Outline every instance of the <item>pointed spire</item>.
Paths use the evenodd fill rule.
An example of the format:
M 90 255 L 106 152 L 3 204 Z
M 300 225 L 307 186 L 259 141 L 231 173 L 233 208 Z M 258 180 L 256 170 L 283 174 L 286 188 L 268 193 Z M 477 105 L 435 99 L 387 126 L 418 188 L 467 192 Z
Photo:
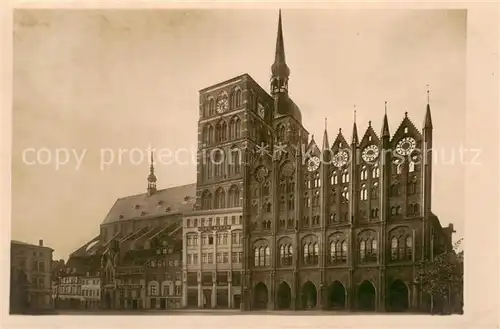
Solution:
M 430 102 L 430 96 L 429 85 L 427 85 L 427 101 L 426 112 L 424 122 L 424 129 L 429 128 L 427 129 L 432 129 L 433 127 L 431 115 Z
M 357 145 L 359 141 L 358 140 L 358 136 L 356 120 L 356 107 L 354 104 L 354 116 L 353 131 L 352 140 L 352 144 L 356 144 Z
M 387 100 L 385 103 L 385 112 L 383 122 L 383 124 L 381 136 L 384 137 L 390 137 L 388 121 L 387 116 Z
M 327 118 L 325 118 L 325 126 L 323 140 L 323 150 L 325 150 L 329 149 L 328 135 L 327 130 Z
M 275 54 L 275 58 L 274 62 L 271 67 L 272 74 L 271 83 L 271 89 L 272 93 L 287 92 L 288 84 L 288 78 L 290 74 L 290 70 L 286 63 L 284 45 L 282 25 L 281 8 L 279 11 L 278 30 L 277 34 Z
M 153 157 L 154 159 L 153 150 L 151 150 L 150 165 L 150 172 L 147 179 L 148 183 L 148 187 L 147 190 L 149 195 L 150 195 L 156 192 L 156 185 L 157 179 L 155 175 L 154 162 Z

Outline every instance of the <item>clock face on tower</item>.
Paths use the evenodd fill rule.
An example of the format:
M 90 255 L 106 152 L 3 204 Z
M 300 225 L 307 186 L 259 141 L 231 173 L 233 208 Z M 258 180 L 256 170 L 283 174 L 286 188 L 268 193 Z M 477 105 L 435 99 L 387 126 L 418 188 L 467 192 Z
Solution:
M 307 166 L 308 171 L 310 172 L 314 171 L 318 169 L 320 164 L 320 159 L 316 156 L 314 156 L 309 159 Z
M 226 111 L 228 107 L 228 100 L 227 95 L 222 95 L 217 102 L 217 107 L 216 109 L 218 113 L 222 113 Z
M 341 150 L 336 154 L 334 156 L 332 160 L 332 163 L 337 167 L 341 167 L 345 165 L 346 164 L 348 160 L 348 156 L 347 152 Z
M 369 162 L 373 161 L 377 158 L 379 154 L 379 150 L 377 146 L 375 145 L 370 145 L 363 149 L 362 153 L 362 157 L 364 161 Z
M 405 156 L 411 154 L 413 150 L 414 150 L 416 146 L 416 142 L 414 138 L 410 137 L 405 137 L 398 142 L 396 148 L 396 152 L 401 155 Z

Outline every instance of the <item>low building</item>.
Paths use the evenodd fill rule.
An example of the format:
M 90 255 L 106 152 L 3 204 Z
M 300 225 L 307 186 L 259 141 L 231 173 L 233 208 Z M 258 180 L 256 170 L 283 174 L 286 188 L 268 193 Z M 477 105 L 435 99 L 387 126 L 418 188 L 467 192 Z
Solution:
M 185 217 L 183 221 L 183 256 L 185 261 L 183 266 L 184 278 L 183 306 L 193 308 L 240 308 L 243 255 L 241 212 L 236 209 L 227 209 L 216 213 L 203 211 L 197 212 Z
M 29 313 L 53 308 L 51 278 L 51 270 L 53 249 L 43 245 L 43 240 L 40 240 L 38 245 L 12 240 L 11 243 L 11 271 L 10 294 L 10 313 Z
M 101 289 L 100 280 L 100 271 L 101 270 L 98 269 L 87 272 L 85 276 L 81 278 L 82 285 L 81 286 L 81 296 L 83 297 L 82 304 L 83 302 L 82 308 L 87 309 L 96 309 L 100 307 L 100 293 Z

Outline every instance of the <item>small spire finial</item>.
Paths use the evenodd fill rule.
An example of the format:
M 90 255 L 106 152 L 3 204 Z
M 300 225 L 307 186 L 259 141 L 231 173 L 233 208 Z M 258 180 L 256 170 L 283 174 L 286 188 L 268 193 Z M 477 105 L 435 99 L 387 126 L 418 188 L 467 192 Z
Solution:
M 367 123 L 369 123 L 369 127 L 371 127 L 371 122 L 372 124 L 371 120 Z
M 327 130 L 327 120 L 326 116 L 324 120 L 325 124 L 325 130 Z
M 339 128 L 339 134 L 342 132 L 342 128 Z
M 405 111 L 405 117 L 408 117 L 408 113 L 409 112 Z
M 356 105 L 354 105 L 354 122 L 356 122 Z
M 385 108 L 385 114 L 387 114 L 387 102 L 386 100 L 384 104 Z
M 427 86 L 427 102 L 429 105 L 430 101 L 430 89 L 429 84 L 425 85 Z

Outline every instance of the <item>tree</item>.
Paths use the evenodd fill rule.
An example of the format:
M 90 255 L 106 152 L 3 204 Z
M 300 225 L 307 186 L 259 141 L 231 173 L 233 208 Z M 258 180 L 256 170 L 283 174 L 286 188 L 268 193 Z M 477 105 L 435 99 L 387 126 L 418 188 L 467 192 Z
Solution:
M 435 303 L 439 304 L 441 313 L 463 313 L 463 274 L 464 270 L 463 266 L 464 254 L 460 247 L 463 239 L 461 239 L 453 245 L 453 249 L 442 253 L 422 262 L 421 270 L 417 279 L 417 283 L 421 285 L 423 292 L 428 294 L 431 299 L 431 313 L 434 313 Z

